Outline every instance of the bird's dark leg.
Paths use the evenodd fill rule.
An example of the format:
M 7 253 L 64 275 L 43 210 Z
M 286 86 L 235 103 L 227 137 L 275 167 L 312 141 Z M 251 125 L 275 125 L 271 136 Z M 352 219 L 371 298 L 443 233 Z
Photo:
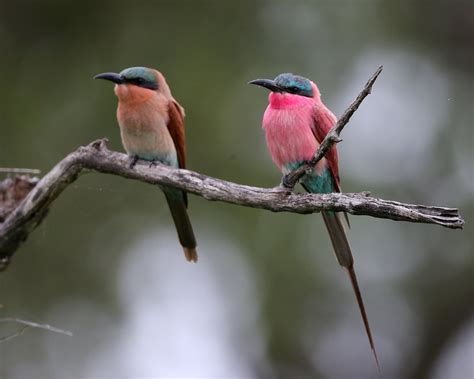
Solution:
M 149 167 L 150 168 L 155 167 L 159 161 L 157 160 L 152 160 L 151 162 L 150 160 Z
M 311 160 L 309 161 L 304 161 L 300 166 L 289 173 L 283 176 L 281 183 L 281 186 L 293 190 L 293 189 L 299 181 L 304 175 L 310 175 L 313 170 L 314 164 Z
M 292 176 L 291 173 L 284 175 L 281 182 L 281 186 L 285 187 L 284 188 L 292 190 L 295 186 L 296 184 L 293 176 Z
M 136 164 L 138 160 L 139 159 L 137 155 L 131 155 L 129 161 L 129 168 L 132 169 L 133 169 Z

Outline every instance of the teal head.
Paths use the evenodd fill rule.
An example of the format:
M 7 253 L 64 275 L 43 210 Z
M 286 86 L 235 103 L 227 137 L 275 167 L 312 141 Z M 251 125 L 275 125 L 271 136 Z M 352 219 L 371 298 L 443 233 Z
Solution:
M 292 74 L 293 73 L 282 73 L 273 80 L 267 79 L 257 79 L 249 82 L 249 84 L 253 84 L 261 86 L 268 89 L 273 92 L 282 93 L 288 93 L 301 96 L 313 98 L 314 94 L 313 87 L 310 80 L 304 77 Z
M 159 90 L 159 82 L 158 78 L 156 74 L 156 70 L 144 67 L 132 67 L 123 70 L 119 73 L 108 72 L 96 75 L 93 79 L 103 79 L 111 81 L 117 84 L 128 84 L 133 85 L 152 90 Z

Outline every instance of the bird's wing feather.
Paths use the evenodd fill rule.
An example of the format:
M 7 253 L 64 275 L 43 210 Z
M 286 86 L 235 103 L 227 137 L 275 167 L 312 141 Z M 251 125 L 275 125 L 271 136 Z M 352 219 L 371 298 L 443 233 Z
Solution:
M 184 115 L 180 106 L 174 101 L 170 101 L 168 115 L 169 113 L 169 120 L 167 126 L 169 132 L 171 136 L 175 146 L 177 153 L 179 168 L 185 168 L 186 153 L 185 138 L 184 119 Z
M 313 115 L 313 120 L 312 131 L 319 144 L 321 143 L 334 125 L 336 124 L 337 118 L 331 111 L 322 104 L 316 106 Z M 333 146 L 326 155 L 326 159 L 328 163 L 330 171 L 332 175 L 335 186 L 335 192 L 341 192 L 340 179 L 338 165 L 338 156 L 336 146 Z M 350 223 L 347 214 L 344 213 L 347 228 L 350 228 Z
M 330 130 L 335 124 L 337 120 L 336 116 L 328 109 L 322 104 L 316 106 L 314 110 L 313 117 L 313 121 L 312 130 L 315 137 L 320 144 Z M 337 192 L 340 192 L 340 182 L 338 166 L 338 158 L 337 151 L 335 146 L 333 146 L 326 155 L 326 159 L 328 163 L 331 173 L 333 177 Z
M 186 164 L 186 150 L 185 139 L 184 116 L 184 111 L 182 107 L 175 101 L 171 100 L 169 103 L 169 120 L 167 126 L 169 132 L 171 136 L 174 143 L 177 154 L 179 168 L 185 168 Z M 182 192 L 185 205 L 187 207 L 188 203 L 187 196 L 187 192 Z

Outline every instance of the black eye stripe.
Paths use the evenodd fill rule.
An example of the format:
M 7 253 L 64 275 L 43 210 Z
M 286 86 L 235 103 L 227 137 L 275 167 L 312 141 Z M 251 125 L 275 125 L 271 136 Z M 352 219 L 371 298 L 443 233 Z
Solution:
M 126 82 L 145 88 L 147 88 L 152 90 L 156 90 L 158 89 L 158 85 L 155 83 L 148 81 L 141 77 L 137 77 L 135 78 L 128 78 L 127 77 Z

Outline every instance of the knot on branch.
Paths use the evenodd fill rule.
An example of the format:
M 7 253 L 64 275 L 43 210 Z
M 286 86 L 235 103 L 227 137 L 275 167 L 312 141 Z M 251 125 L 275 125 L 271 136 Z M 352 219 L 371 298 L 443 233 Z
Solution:
M 87 147 L 91 147 L 97 150 L 109 150 L 107 145 L 109 141 L 108 142 L 108 138 L 104 137 L 105 138 L 98 139 L 94 141 L 87 145 Z

